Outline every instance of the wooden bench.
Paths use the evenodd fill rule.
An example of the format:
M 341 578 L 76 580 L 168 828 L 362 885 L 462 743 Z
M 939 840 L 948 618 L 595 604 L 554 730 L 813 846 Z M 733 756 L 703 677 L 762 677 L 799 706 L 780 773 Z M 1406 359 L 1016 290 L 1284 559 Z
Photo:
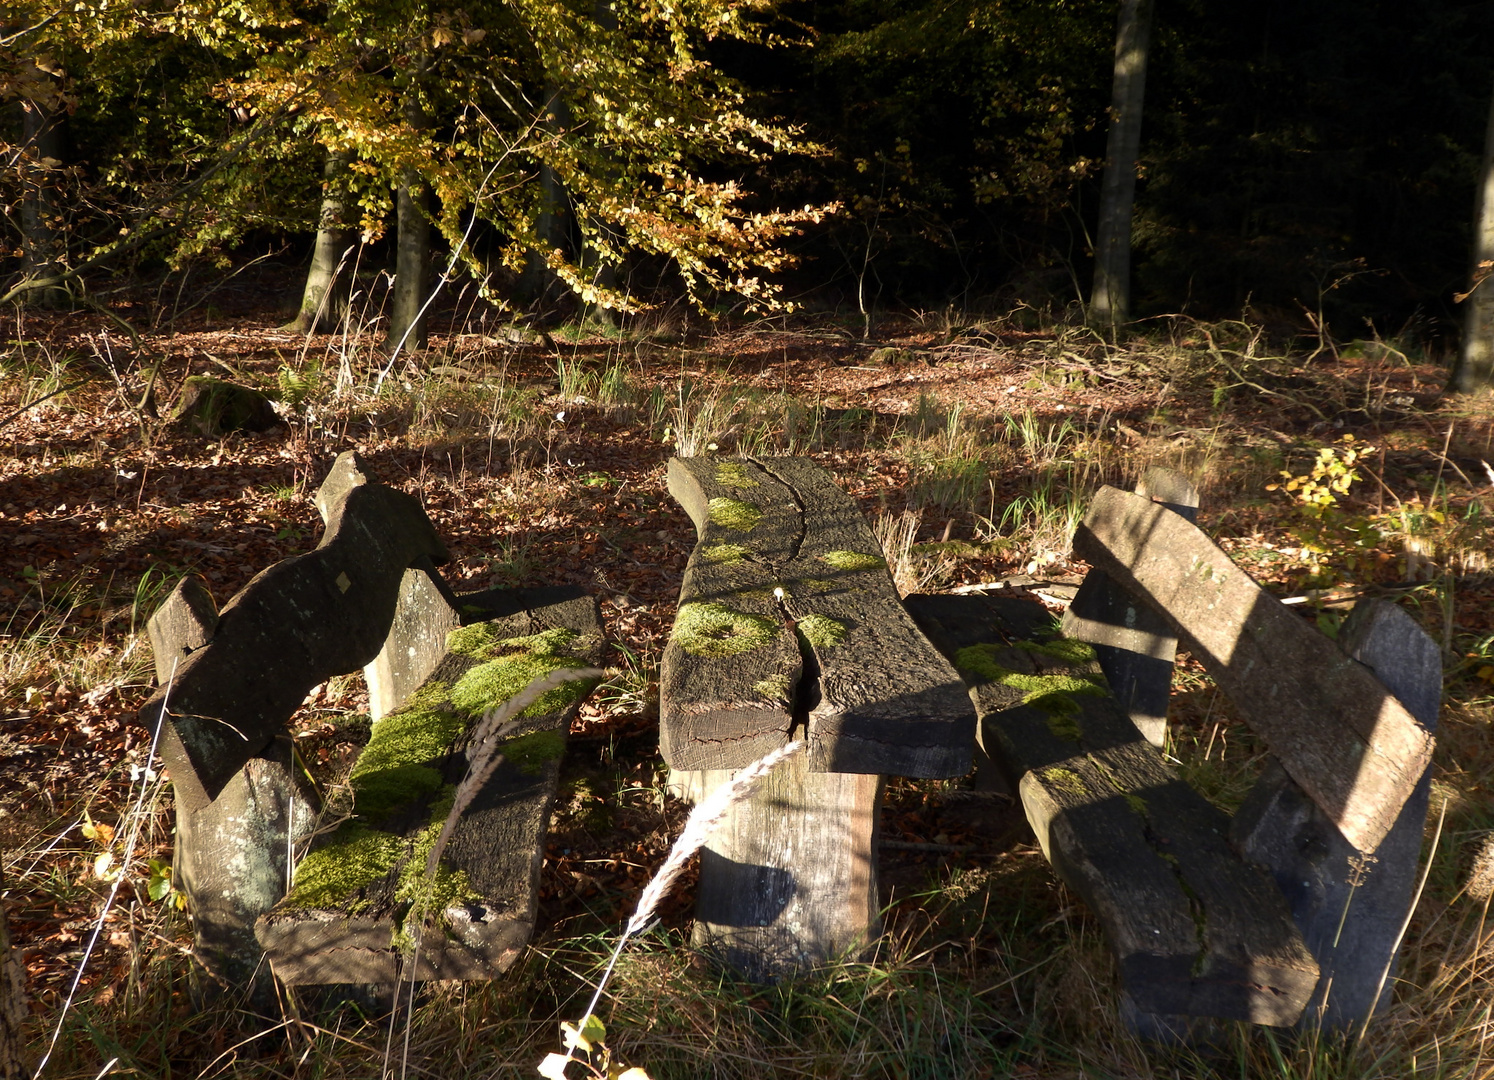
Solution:
M 695 936 L 734 966 L 762 979 L 867 944 L 878 932 L 876 845 L 883 773 L 935 778 L 961 775 L 970 770 L 975 714 L 958 674 L 924 637 L 901 605 L 877 542 L 852 500 L 814 462 L 797 458 L 675 458 L 668 465 L 669 489 L 695 523 L 699 540 L 685 571 L 678 614 L 661 668 L 661 750 L 683 795 L 698 799 L 738 769 L 796 736 L 808 739 L 808 752 L 787 761 L 718 828 L 702 855 Z
M 328 530 L 316 551 L 282 561 L 258 575 L 219 612 L 200 579 L 185 578 L 149 622 L 160 687 L 139 713 L 147 727 L 161 726 L 160 744 L 177 803 L 176 877 L 193 913 L 197 957 L 213 978 L 197 985 L 246 991 L 261 1005 L 274 999 L 262 961 L 264 941 L 285 981 L 393 981 L 395 929 L 407 899 L 392 878 L 383 893 L 367 872 L 377 865 L 398 877 L 452 779 L 460 779 L 471 718 L 493 705 L 514 680 L 471 675 L 486 696 L 439 697 L 475 668 L 533 671 L 595 662 L 603 641 L 595 603 L 579 589 L 514 591 L 455 598 L 434 567 L 447 558 L 444 546 L 415 498 L 369 481 L 355 454 L 341 455 L 316 496 Z M 443 917 L 452 934 L 435 942 L 421 971 L 491 973 L 503 968 L 532 928 L 539 861 L 565 733 L 580 689 L 573 684 L 544 698 L 545 707 L 509 734 L 508 761 L 479 795 L 454 837 L 437 884 L 450 894 Z M 361 921 L 316 920 L 314 903 L 290 919 L 283 904 L 291 853 L 303 847 L 315 825 L 320 798 L 294 763 L 286 723 L 314 685 L 366 665 L 379 715 L 394 710 L 424 682 L 425 694 L 397 720 L 384 724 L 360 762 L 350 823 L 317 841 L 311 876 L 335 862 L 326 852 L 358 833 L 352 848 L 370 857 L 340 873 L 340 882 L 357 881 L 352 901 Z M 323 872 L 320 897 L 335 894 Z M 458 631 L 454 653 L 447 652 L 450 632 Z
M 909 610 L 972 684 L 983 749 L 1019 795 L 1048 860 L 1102 922 L 1120 964 L 1124 1013 L 1134 1030 L 1156 1037 L 1185 1036 L 1198 1017 L 1349 1027 L 1372 1015 L 1408 908 L 1426 802 L 1428 735 L 1391 691 L 1433 722 L 1440 681 L 1435 645 L 1391 605 L 1364 604 L 1345 626 L 1341 649 L 1260 590 L 1190 520 L 1198 499 L 1182 478 L 1154 469 L 1134 495 L 1103 489 L 1082 526 L 1075 547 L 1095 565 L 1063 619 L 1066 638 L 1054 638 L 1038 605 L 994 596 L 908 597 Z M 1232 822 L 1172 773 L 1158 752 L 1177 639 L 1186 641 L 1278 756 Z

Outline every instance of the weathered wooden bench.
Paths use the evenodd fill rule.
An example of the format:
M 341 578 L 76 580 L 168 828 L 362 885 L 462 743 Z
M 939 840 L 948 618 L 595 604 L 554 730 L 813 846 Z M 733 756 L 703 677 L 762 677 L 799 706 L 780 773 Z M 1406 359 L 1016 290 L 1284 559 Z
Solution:
M 800 458 L 675 459 L 668 464 L 669 488 L 697 527 L 698 541 L 685 572 L 677 618 L 661 668 L 661 750 L 685 796 L 699 798 L 739 769 L 797 736 L 808 740 L 808 751 L 786 762 L 718 828 L 702 854 L 695 937 L 736 967 L 763 978 L 867 944 L 878 934 L 876 847 L 883 773 L 936 778 L 962 775 L 970 769 L 975 714 L 959 676 L 918 630 L 899 601 L 879 546 L 852 500 L 813 462 Z
M 1386 686 L 1410 702 L 1419 717 L 1434 719 L 1440 676 L 1434 647 L 1404 614 L 1388 605 L 1367 605 L 1346 625 L 1342 650 L 1261 591 L 1189 521 L 1197 497 L 1182 478 L 1154 469 L 1134 496 L 1105 488 L 1086 518 L 1075 547 L 1096 566 L 1064 617 L 1065 638 L 1053 638 L 1037 605 L 992 596 L 908 597 L 908 608 L 972 684 L 983 749 L 1019 795 L 1048 860 L 1098 917 L 1119 960 L 1127 1019 L 1137 1031 L 1165 1038 L 1185 1033 L 1197 1017 L 1349 1027 L 1369 1016 L 1382 988 L 1407 910 L 1426 805 L 1424 771 L 1431 740 Z M 1278 756 L 1232 822 L 1178 779 L 1159 754 L 1174 649 L 1181 636 Z
M 595 662 L 603 642 L 595 602 L 579 590 L 510 591 L 456 598 L 434 568 L 447 554 L 417 499 L 369 481 L 355 455 L 343 454 L 316 496 L 328 530 L 316 551 L 283 561 L 258 575 L 218 613 L 201 580 L 185 578 L 149 622 L 161 687 L 139 713 L 149 728 L 160 724 L 160 745 L 177 800 L 177 882 L 191 902 L 198 958 L 219 984 L 268 1000 L 261 941 L 285 981 L 393 981 L 399 924 L 415 888 L 410 868 L 450 785 L 461 777 L 472 719 L 501 701 L 522 674 Z M 532 928 L 539 862 L 569 717 L 585 687 L 570 683 L 549 693 L 505 737 L 505 760 L 463 818 L 433 883 L 446 932 L 433 941 L 418 972 L 476 978 L 502 969 Z M 321 801 L 293 760 L 285 723 L 315 684 L 366 666 L 378 716 L 412 704 L 380 724 L 354 772 L 352 817 L 331 836 L 320 836 L 308 870 L 294 918 L 283 903 L 292 855 L 312 833 Z M 341 919 L 318 919 L 318 900 L 336 896 Z M 325 854 L 339 845 L 347 860 Z

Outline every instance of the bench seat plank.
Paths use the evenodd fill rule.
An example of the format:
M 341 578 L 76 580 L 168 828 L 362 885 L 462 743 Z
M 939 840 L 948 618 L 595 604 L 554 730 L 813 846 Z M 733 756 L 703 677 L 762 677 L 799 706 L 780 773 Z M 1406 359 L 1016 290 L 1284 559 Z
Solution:
M 448 652 L 409 701 L 380 720 L 351 777 L 353 817 L 317 842 L 300 865 L 291 893 L 257 923 L 256 932 L 281 979 L 289 984 L 392 983 L 398 979 L 479 979 L 495 977 L 513 963 L 534 930 L 544 840 L 569 724 L 593 682 L 566 683 L 540 698 L 502 745 L 506 758 L 465 811 L 444 854 L 434 884 L 422 881 L 426 852 L 445 819 L 453 788 L 468 772 L 467 743 L 479 716 L 554 666 L 593 666 L 601 657 L 603 638 L 596 600 L 577 588 L 524 590 L 521 600 L 531 606 L 514 611 L 514 595 L 498 592 L 461 597 L 464 626 L 448 638 Z M 439 904 L 441 929 L 426 928 L 413 974 L 401 968 L 410 943 L 403 924 L 414 894 L 430 888 Z
M 695 522 L 699 537 L 682 585 L 681 612 L 663 661 L 661 679 L 661 748 L 672 767 L 682 770 L 739 768 L 786 741 L 796 718 L 808 727 L 811 770 L 930 777 L 958 776 L 969 770 L 975 717 L 958 676 L 902 610 L 878 544 L 855 504 L 816 463 L 804 458 L 675 459 L 669 463 L 669 489 Z M 714 633 L 730 643 L 756 632 L 761 639 L 737 651 L 695 637 L 703 614 L 744 619 Z
M 1103 926 L 1118 959 L 1123 986 L 1141 1012 L 1157 1014 L 1209 1016 L 1282 1026 L 1296 1022 L 1318 979 L 1318 967 L 1302 941 L 1284 899 L 1266 873 L 1241 861 L 1227 842 L 1229 820 L 1173 773 L 1112 697 L 1091 651 L 1080 642 L 1033 636 L 1033 628 L 1048 620 L 1031 600 L 974 596 L 908 597 L 904 602 L 934 642 L 952 658 L 969 683 L 980 719 L 981 745 L 1019 793 L 1039 842 L 1058 876 L 1077 892 Z

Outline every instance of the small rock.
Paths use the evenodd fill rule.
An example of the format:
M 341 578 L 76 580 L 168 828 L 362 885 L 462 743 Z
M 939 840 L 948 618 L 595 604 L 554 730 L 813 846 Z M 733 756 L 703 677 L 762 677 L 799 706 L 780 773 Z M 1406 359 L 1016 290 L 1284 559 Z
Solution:
M 174 416 L 176 423 L 203 436 L 213 437 L 235 430 L 265 432 L 282 423 L 269 398 L 260 391 L 208 376 L 191 376 L 184 383 Z

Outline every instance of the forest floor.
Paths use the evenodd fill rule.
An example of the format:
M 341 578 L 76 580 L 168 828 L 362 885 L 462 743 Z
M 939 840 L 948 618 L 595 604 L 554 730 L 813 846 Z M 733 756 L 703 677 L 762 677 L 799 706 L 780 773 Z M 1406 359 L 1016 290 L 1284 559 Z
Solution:
M 823 463 L 877 524 L 903 587 L 935 592 L 1024 574 L 1056 606 L 1085 572 L 1067 546 L 1086 499 L 1104 482 L 1128 487 L 1152 463 L 1184 470 L 1202 490 L 1201 525 L 1264 585 L 1331 634 L 1356 597 L 1392 596 L 1443 646 L 1447 682 L 1432 801 L 1441 825 L 1393 1004 L 1357 1048 L 1238 1027 L 1207 1053 L 1143 1046 L 1119 1022 L 1114 964 L 1084 907 L 1052 877 L 1018 814 L 994 824 L 960 814 L 957 782 L 890 782 L 880 863 L 888 932 L 875 958 L 772 989 L 735 985 L 689 957 L 690 881 L 675 891 L 658 930 L 632 948 L 609 992 L 615 1050 L 657 1076 L 1240 1076 L 1249 1064 L 1282 1076 L 1494 1076 L 1494 943 L 1483 921 L 1494 879 L 1487 846 L 1494 815 L 1494 578 L 1487 525 L 1494 507 L 1494 411 L 1489 400 L 1443 396 L 1444 369 L 1386 341 L 1273 344 L 1254 326 L 1172 320 L 1114 346 L 1081 329 L 1014 314 L 884 318 L 864 340 L 858 319 L 792 317 L 730 323 L 662 316 L 625 331 L 563 327 L 544 337 L 462 311 L 438 318 L 428 349 L 388 362 L 372 321 L 313 338 L 284 332 L 260 293 L 246 288 L 135 338 L 102 313 L 24 313 L 9 322 L 0 347 L 0 831 L 5 905 L 26 976 L 31 1046 L 38 1058 L 62 1031 L 45 1076 L 136 1075 L 373 1076 L 388 1063 L 427 1075 L 531 1075 L 563 1019 L 577 1020 L 609 944 L 684 820 L 658 755 L 655 675 L 695 532 L 663 487 L 671 453 L 806 453 Z M 267 1029 L 226 1004 L 198 1010 L 185 990 L 191 925 L 169 887 L 172 808 L 135 717 L 154 677 L 145 620 L 184 573 L 202 574 L 220 606 L 269 564 L 314 547 L 322 527 L 311 498 L 336 454 L 357 448 L 375 479 L 417 494 L 453 554 L 444 572 L 458 589 L 574 583 L 597 591 L 612 644 L 610 677 L 575 724 L 543 873 L 542 920 L 530 951 L 505 981 L 432 989 L 390 1051 L 388 1022 L 287 1012 Z M 1181 658 L 1167 751 L 1194 786 L 1232 810 L 1265 753 L 1191 658 Z M 284 422 L 266 433 L 201 437 L 169 422 L 178 388 L 193 373 L 231 378 L 281 396 Z M 357 674 L 317 687 L 293 721 L 301 754 L 328 781 L 356 755 L 367 694 Z M 1312 507 L 1286 481 L 1356 476 Z M 153 310 L 144 300 L 114 310 L 141 326 Z

